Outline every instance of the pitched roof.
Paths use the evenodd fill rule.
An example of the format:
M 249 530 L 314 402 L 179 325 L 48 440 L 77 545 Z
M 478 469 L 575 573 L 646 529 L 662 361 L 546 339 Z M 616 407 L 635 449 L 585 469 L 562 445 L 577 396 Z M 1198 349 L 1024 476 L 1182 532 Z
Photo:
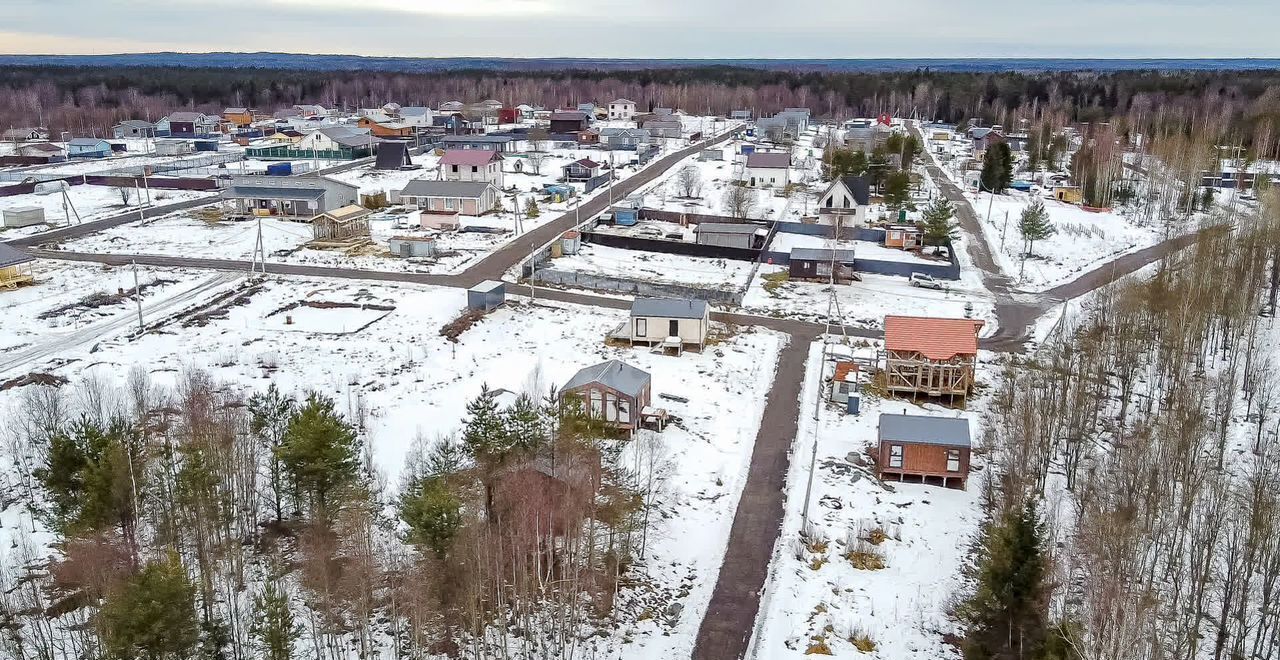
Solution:
M 442 197 L 479 198 L 493 184 L 486 182 L 464 181 L 444 181 L 420 179 L 408 181 L 401 192 L 401 196 L 422 197 Z
M 487 150 L 473 150 L 448 150 L 443 156 L 440 161 L 440 165 L 464 165 L 475 166 L 486 165 L 491 162 L 497 160 L 502 160 L 503 158 L 498 152 Z
M 84 137 L 80 137 L 78 138 L 72 138 L 68 143 L 69 145 L 76 146 L 97 146 L 103 143 L 106 143 L 106 140 L 100 138 Z
M 36 259 L 24 251 L 19 250 L 4 243 L 0 243 L 0 268 L 3 268 L 33 261 Z
M 374 212 L 356 204 L 352 204 L 321 213 L 318 217 L 323 216 L 338 222 L 348 222 L 371 215 Z
M 865 176 L 854 176 L 848 175 L 840 178 L 840 182 L 846 187 L 853 196 L 856 203 L 861 206 L 869 205 L 870 201 L 870 179 Z
M 553 121 L 581 121 L 587 118 L 586 114 L 580 111 L 556 111 L 551 114 L 550 119 Z
M 858 363 L 850 361 L 840 361 L 835 364 L 833 376 L 833 381 L 843 382 L 844 381 L 855 381 L 860 370 L 860 367 Z
M 599 168 L 601 164 L 587 158 L 583 158 L 566 165 L 565 167 L 572 165 L 580 165 L 583 167 L 590 169 Z
M 631 312 L 631 317 L 652 317 L 700 319 L 706 317 L 708 306 L 705 300 L 669 298 L 638 298 L 633 301 Z
M 626 98 L 621 98 L 615 100 L 610 103 L 613 104 L 629 104 L 634 105 L 637 103 Z
M 348 126 L 325 126 L 315 130 L 324 135 L 337 144 L 350 147 L 367 146 L 381 141 L 366 130 L 352 128 Z
M 517 136 L 504 134 L 490 134 L 488 135 L 450 135 L 444 136 L 443 143 L 508 143 L 516 140 Z
M 247 109 L 243 107 L 228 107 L 224 109 L 223 114 L 242 114 L 247 112 Z
M 223 196 L 227 198 L 238 199 L 272 199 L 295 200 L 317 200 L 323 197 L 325 193 L 324 189 L 299 186 L 279 187 L 244 185 L 233 185 L 224 191 Z
M 824 248 L 792 248 L 790 252 L 790 260 L 818 261 L 831 261 L 833 250 Z M 852 249 L 834 249 L 835 261 L 844 264 L 853 263 L 855 259 L 855 251 Z
M 592 383 L 599 383 L 617 391 L 633 397 L 638 396 L 651 379 L 648 373 L 618 360 L 608 361 L 581 369 L 562 386 L 562 391 L 570 391 Z
M 55 153 L 63 151 L 62 147 L 46 142 L 41 143 L 35 143 L 22 146 L 21 149 L 42 151 L 50 153 Z
M 746 167 L 759 168 L 788 168 L 791 163 L 791 154 L 787 152 L 755 152 L 747 156 Z
M 171 122 L 203 122 L 211 119 L 202 113 L 187 111 L 178 111 L 170 114 L 167 119 Z
M 765 226 L 749 223 L 700 223 L 693 229 L 697 233 L 743 234 L 753 234 L 761 230 L 765 230 Z
M 884 441 L 917 444 L 932 444 L 969 448 L 971 444 L 969 423 L 967 419 L 962 417 L 944 417 L 917 415 L 882 413 L 879 419 L 879 440 Z
M 133 128 L 149 128 L 154 127 L 152 123 L 147 121 L 135 119 L 129 119 L 120 121 L 118 125 Z
M 957 355 L 976 355 L 978 347 L 977 331 L 984 325 L 984 321 L 969 319 L 939 318 L 905 316 L 885 316 L 885 348 L 892 351 L 919 352 L 930 360 L 947 360 Z

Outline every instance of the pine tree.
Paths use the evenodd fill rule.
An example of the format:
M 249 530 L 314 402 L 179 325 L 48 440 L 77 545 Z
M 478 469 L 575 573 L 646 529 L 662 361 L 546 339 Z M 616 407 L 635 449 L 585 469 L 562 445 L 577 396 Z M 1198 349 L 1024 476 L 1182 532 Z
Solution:
M 468 455 L 482 470 L 485 493 L 485 507 L 487 520 L 494 521 L 494 479 L 498 470 L 502 468 L 508 458 L 512 445 L 504 418 L 498 407 L 495 395 L 486 385 L 482 385 L 481 394 L 467 405 L 468 416 L 462 435 L 462 445 Z
M 253 599 L 253 620 L 250 626 L 250 633 L 256 643 L 257 657 L 263 660 L 292 660 L 295 641 L 300 637 L 301 626 L 295 622 L 287 592 L 273 580 L 266 583 Z
M 428 548 L 440 558 L 444 558 L 462 524 L 461 502 L 451 490 L 447 475 L 433 474 L 424 474 L 413 477 L 398 500 L 399 515 L 409 528 L 407 539 L 409 543 Z
M 1042 549 L 1042 532 L 1035 504 L 1030 501 L 1023 506 L 1012 508 L 999 519 L 988 524 L 980 542 L 981 558 L 977 569 L 975 593 L 958 609 L 966 630 L 963 652 L 966 660 L 1030 660 L 1040 657 L 1049 634 L 1047 621 L 1048 595 L 1045 584 L 1046 562 Z
M 980 174 L 980 186 L 983 192 L 994 193 L 1003 192 L 998 187 L 1000 177 L 999 168 L 999 160 L 994 148 L 990 147 L 984 151 L 982 167 Z
M 98 622 L 107 656 L 115 660 L 188 658 L 195 648 L 200 636 L 195 607 L 195 590 L 177 556 L 172 554 L 166 558 L 151 562 L 108 596 L 98 613 Z
M 344 490 L 359 485 L 361 468 L 359 439 L 353 427 L 334 410 L 334 400 L 317 393 L 309 393 L 303 405 L 290 418 L 282 444 L 277 452 L 286 474 L 296 489 L 298 498 L 305 495 L 320 517 L 327 520 L 335 503 L 333 499 Z
M 1014 163 L 1011 149 L 1007 143 L 1003 142 L 998 142 L 993 148 L 996 150 L 999 164 L 999 177 L 997 190 L 1002 192 L 1012 184 L 1014 169 Z
M 933 199 L 923 212 L 924 228 L 923 240 L 926 245 L 931 245 L 935 247 L 948 246 L 954 238 L 957 226 L 952 220 L 956 214 L 949 200 L 940 195 Z
M 891 209 L 896 210 L 912 208 L 910 193 L 910 175 L 904 171 L 895 171 L 888 174 L 884 184 L 883 194 L 886 205 Z
M 107 526 L 116 526 L 127 538 L 132 539 L 135 520 L 136 491 L 142 487 L 145 474 L 140 433 L 128 420 L 116 417 L 104 426 L 85 417 L 52 435 L 44 464 L 34 471 L 34 475 L 44 488 L 51 504 L 48 514 L 50 522 L 66 535 L 99 530 Z
M 1047 239 L 1056 233 L 1056 228 L 1049 222 L 1049 215 L 1042 201 L 1037 199 L 1023 209 L 1019 220 L 1018 227 L 1024 242 L 1024 256 L 1031 254 L 1035 241 Z
M 534 452 L 541 448 L 547 441 L 547 425 L 542 411 L 532 397 L 527 394 L 521 394 L 508 410 L 504 411 L 503 416 L 506 427 L 506 434 L 514 449 L 529 452 Z
M 540 217 L 540 209 L 536 199 L 531 197 L 528 200 L 525 207 L 525 216 L 531 219 Z
M 273 382 L 264 393 L 256 393 L 248 400 L 248 408 L 250 415 L 250 430 L 269 453 L 268 464 L 268 477 L 273 499 L 274 512 L 276 521 L 280 522 L 282 518 L 282 499 L 286 488 L 280 458 L 278 453 L 294 410 L 294 401 L 279 392 Z

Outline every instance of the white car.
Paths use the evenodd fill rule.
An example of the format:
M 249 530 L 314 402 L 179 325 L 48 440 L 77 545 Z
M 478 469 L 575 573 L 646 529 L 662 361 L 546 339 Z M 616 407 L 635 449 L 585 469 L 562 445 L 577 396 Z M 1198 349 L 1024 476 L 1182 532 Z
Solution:
M 921 273 L 912 273 L 910 277 L 910 285 L 918 287 L 937 290 L 942 290 L 945 288 L 942 282 L 927 274 Z

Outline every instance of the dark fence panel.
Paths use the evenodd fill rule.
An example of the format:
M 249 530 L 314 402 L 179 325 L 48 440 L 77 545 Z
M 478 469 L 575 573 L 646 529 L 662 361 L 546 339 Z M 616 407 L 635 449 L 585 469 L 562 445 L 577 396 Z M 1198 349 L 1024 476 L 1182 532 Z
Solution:
M 755 261 L 759 256 L 760 250 L 696 244 L 691 243 L 596 232 L 583 232 L 583 241 L 612 247 L 635 250 L 640 250 L 697 257 L 729 259 L 743 261 Z
M 33 156 L 7 155 L 5 156 L 0 156 L 0 165 L 36 165 L 47 164 L 51 162 L 52 158 L 48 156 Z
M 217 183 L 214 179 L 202 178 L 167 178 L 149 177 L 145 179 L 141 177 L 93 175 L 82 176 L 82 182 L 89 185 L 137 187 L 143 188 L 183 190 L 217 190 Z M 76 181 L 72 181 L 73 186 Z
M 0 197 L 28 194 L 34 192 L 36 182 L 22 183 L 0 187 Z

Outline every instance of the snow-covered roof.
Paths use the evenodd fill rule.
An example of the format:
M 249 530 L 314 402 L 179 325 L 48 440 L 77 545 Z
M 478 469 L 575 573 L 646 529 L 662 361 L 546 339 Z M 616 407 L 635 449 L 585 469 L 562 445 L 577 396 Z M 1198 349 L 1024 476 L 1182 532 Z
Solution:
M 562 386 L 562 391 L 571 391 L 593 383 L 597 383 L 633 397 L 638 397 L 650 380 L 650 375 L 642 370 L 618 360 L 612 360 L 584 368 L 579 371 Z
M 967 418 L 881 413 L 879 420 L 879 438 L 881 442 L 942 445 L 969 448 L 971 444 L 969 424 Z
M 706 317 L 708 307 L 706 301 L 693 299 L 661 298 L 638 298 L 633 301 L 631 312 L 631 317 L 650 317 L 673 318 L 700 319 Z

